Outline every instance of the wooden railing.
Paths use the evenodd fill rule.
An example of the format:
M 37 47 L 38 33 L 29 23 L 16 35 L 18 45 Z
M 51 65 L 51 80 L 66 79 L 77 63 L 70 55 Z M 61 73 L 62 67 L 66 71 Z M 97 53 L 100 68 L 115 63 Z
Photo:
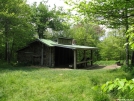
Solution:
M 84 61 L 76 62 L 76 65 L 81 65 L 79 64 L 84 65 L 85 68 L 87 65 L 87 63 L 92 62 L 92 60 L 86 60 L 88 61 Z M 69 67 L 73 67 L 74 65 L 75 64 L 70 64 Z

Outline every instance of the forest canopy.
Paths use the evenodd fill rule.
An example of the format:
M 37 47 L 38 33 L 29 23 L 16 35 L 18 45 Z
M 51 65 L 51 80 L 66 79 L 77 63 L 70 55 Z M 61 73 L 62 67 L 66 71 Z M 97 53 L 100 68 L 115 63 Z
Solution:
M 120 60 L 125 59 L 127 64 L 129 64 L 129 60 L 133 52 L 134 51 L 130 49 L 129 42 L 133 43 L 132 36 L 129 34 L 130 37 L 128 37 L 128 31 L 130 27 L 134 22 L 134 7 L 133 9 L 134 0 L 120 0 L 122 1 L 114 0 L 65 0 L 65 2 L 71 9 L 66 10 L 62 7 L 57 7 L 56 5 L 52 8 L 48 5 L 47 1 L 41 1 L 37 6 L 37 2 L 30 5 L 29 6 L 25 0 L 14 0 L 14 2 L 11 0 L 1 0 L 0 3 L 0 58 L 8 62 L 12 61 L 16 61 L 16 51 L 27 44 L 31 41 L 37 38 L 44 38 L 54 40 L 59 37 L 64 37 L 73 38 L 77 40 L 77 44 L 90 46 L 99 47 L 99 49 L 97 53 L 99 58 L 96 59 L 101 60 Z

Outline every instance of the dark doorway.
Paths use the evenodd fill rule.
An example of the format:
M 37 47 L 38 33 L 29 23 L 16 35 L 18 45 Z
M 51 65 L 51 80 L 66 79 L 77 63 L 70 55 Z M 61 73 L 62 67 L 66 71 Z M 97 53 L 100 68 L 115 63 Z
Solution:
M 59 47 L 55 47 L 55 66 L 70 66 L 68 65 L 73 63 L 73 50 L 71 49 Z

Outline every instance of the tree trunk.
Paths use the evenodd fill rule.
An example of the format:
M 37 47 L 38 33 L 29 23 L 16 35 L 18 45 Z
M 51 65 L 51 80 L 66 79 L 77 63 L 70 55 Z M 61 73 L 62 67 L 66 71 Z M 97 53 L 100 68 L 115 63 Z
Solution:
M 10 62 L 10 53 L 9 42 L 6 42 L 5 53 L 6 51 L 5 56 L 5 58 L 8 63 Z
M 5 26 L 5 59 L 9 64 L 10 57 L 10 53 L 9 55 L 10 51 L 9 42 L 8 38 L 9 26 L 8 21 L 6 21 Z
M 134 66 L 134 50 L 132 53 L 131 61 L 131 65 Z
M 11 59 L 15 57 L 13 57 L 14 46 L 15 42 L 14 44 L 14 34 L 13 32 L 13 37 L 11 46 L 10 51 L 10 58 L 9 63 Z
M 129 37 L 127 37 L 126 40 L 127 45 L 126 46 L 126 65 L 129 66 L 129 46 L 128 41 L 129 43 Z M 126 1 L 125 14 L 125 16 L 126 20 L 125 18 L 126 25 L 125 23 L 126 31 L 127 32 L 129 26 L 128 23 L 128 15 L 127 2 L 128 4 L 127 0 Z M 126 36 L 127 36 L 127 35 L 126 34 Z
M 44 30 L 42 29 L 45 29 L 40 26 L 38 26 L 38 33 L 39 39 L 42 39 L 43 37 L 43 32 Z
M 126 47 L 126 65 L 129 66 L 129 44 L 127 44 Z M 128 37 L 126 40 L 126 43 L 128 43 Z

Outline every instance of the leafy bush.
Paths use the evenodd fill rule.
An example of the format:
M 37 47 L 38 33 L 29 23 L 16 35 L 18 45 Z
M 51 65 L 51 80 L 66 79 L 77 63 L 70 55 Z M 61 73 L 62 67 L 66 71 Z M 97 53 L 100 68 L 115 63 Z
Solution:
M 134 69 L 132 68 L 134 67 L 130 66 L 123 65 L 121 68 L 126 72 L 130 72 Z
M 130 79 L 134 78 L 134 67 L 132 66 L 128 66 L 124 65 L 120 67 L 122 68 L 121 69 L 127 73 L 129 77 L 126 79 Z
M 109 81 L 102 85 L 101 88 L 102 92 L 106 93 L 110 93 L 111 95 L 116 97 L 119 98 L 125 98 L 130 99 L 134 98 L 133 96 L 134 94 L 134 79 L 130 80 L 129 81 L 125 79 L 120 79 L 118 78 L 113 81 Z
M 110 33 L 112 34 L 108 33 L 110 34 L 105 38 L 98 44 L 99 52 L 100 55 L 102 60 L 116 60 L 116 61 L 121 59 L 125 59 L 124 58 L 125 53 L 124 48 L 121 47 L 124 46 L 124 37 L 122 37 L 118 36 L 118 37 L 113 35 L 113 33 L 116 33 L 114 32 Z
M 93 100 L 96 101 L 110 101 L 110 100 L 109 96 L 103 93 L 97 92 L 94 94 L 94 96 Z

